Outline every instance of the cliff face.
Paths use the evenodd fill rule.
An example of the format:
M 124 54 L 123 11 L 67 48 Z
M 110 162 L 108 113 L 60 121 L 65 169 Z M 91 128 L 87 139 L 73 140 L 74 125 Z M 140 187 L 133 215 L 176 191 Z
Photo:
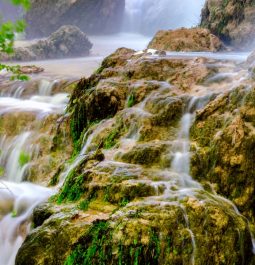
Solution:
M 122 18 L 125 6 L 125 0 L 56 0 L 53 5 L 51 0 L 44 0 L 40 1 L 36 0 L 32 0 L 32 7 L 25 17 L 28 24 L 27 35 L 29 37 L 44 37 L 49 35 L 63 25 L 77 25 L 83 32 L 92 34 L 109 33 L 117 31 L 121 25 L 121 18 Z
M 254 42 L 255 36 L 255 30 L 254 26 L 255 16 L 255 0 L 207 0 L 204 7 L 202 11 L 202 18 L 201 25 L 211 30 L 215 34 L 217 35 L 228 44 L 240 49 L 246 49 L 252 46 Z

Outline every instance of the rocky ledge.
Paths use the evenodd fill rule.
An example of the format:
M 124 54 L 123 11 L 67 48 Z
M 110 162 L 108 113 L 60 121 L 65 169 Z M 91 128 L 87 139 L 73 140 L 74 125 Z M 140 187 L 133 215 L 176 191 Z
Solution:
M 175 51 L 198 52 L 205 51 L 214 52 L 222 50 L 225 48 L 223 44 L 219 39 L 219 38 L 212 34 L 209 30 L 200 28 L 193 28 L 189 29 L 185 28 L 181 28 L 176 30 L 168 30 L 166 31 L 162 30 L 157 33 L 149 44 L 148 48 L 160 50 L 171 51 Z

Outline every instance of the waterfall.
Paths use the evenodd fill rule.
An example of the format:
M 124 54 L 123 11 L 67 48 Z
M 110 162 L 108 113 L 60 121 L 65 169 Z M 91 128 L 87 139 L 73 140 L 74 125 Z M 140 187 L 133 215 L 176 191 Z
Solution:
M 32 144 L 32 140 L 35 136 L 40 137 L 35 127 L 30 131 L 25 128 L 17 134 L 7 135 L 1 131 L 0 144 L 0 223 L 0 265 L 14 265 L 17 252 L 30 230 L 31 222 L 31 216 L 34 208 L 40 203 L 48 199 L 54 192 L 54 190 L 26 182 L 23 182 L 26 176 L 35 152 L 36 146 Z M 12 87 L 12 93 L 1 93 L 0 98 L 0 115 L 11 114 L 13 113 L 17 115 L 27 114 L 36 115 L 37 124 L 43 122 L 43 118 L 48 115 L 63 113 L 67 102 L 67 94 L 63 93 L 52 95 L 52 88 L 55 82 L 42 79 L 41 82 L 37 82 L 37 86 L 35 91 L 31 91 L 28 98 L 22 98 L 22 94 L 16 91 L 23 91 L 32 87 L 27 83 L 27 87 L 19 85 L 14 86 L 7 80 L 7 88 Z
M 25 238 L 30 228 L 30 217 L 35 206 L 49 197 L 52 193 L 49 189 L 34 185 L 30 183 L 17 183 L 5 182 L 1 181 L 0 184 L 0 259 L 0 265 L 14 265 L 16 255 L 18 250 Z
M 205 1 L 203 0 L 185 0 L 181 1 L 173 0 L 157 0 L 159 1 L 151 0 L 126 0 L 125 13 L 124 23 L 123 27 L 123 31 L 142 33 L 148 35 L 154 34 L 157 31 L 163 29 L 173 29 L 181 27 L 190 27 L 198 25 L 200 20 L 200 16 L 201 10 Z

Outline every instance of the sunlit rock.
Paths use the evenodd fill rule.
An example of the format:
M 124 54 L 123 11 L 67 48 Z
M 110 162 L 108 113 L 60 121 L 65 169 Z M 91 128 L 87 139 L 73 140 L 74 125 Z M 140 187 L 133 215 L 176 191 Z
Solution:
M 154 37 L 150 43 L 149 42 L 148 48 L 160 50 L 171 51 L 197 52 L 200 51 L 208 51 L 215 52 L 220 50 L 224 50 L 224 45 L 219 39 L 219 38 L 212 34 L 209 30 L 205 29 L 197 28 L 185 29 L 187 28 L 180 28 L 182 29 L 163 31 L 159 31 Z
M 243 1 L 243 2 L 232 0 L 224 1 L 226 0 L 207 0 L 204 7 L 202 11 L 202 17 L 201 26 L 207 28 L 212 31 L 215 35 L 219 36 L 221 40 L 237 49 L 246 50 L 252 48 L 254 43 L 255 35 L 254 23 L 255 11 L 254 5 L 253 1 Z

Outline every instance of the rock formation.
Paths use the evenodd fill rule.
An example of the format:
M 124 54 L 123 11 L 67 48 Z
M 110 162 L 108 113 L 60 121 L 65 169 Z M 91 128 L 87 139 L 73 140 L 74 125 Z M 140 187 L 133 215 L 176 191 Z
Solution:
M 235 0 L 207 0 L 204 7 L 202 11 L 202 17 L 201 26 L 210 29 L 215 35 L 219 36 L 222 40 L 228 44 L 233 46 L 238 49 L 244 49 L 251 48 L 254 43 L 255 35 L 254 22 L 255 16 L 255 12 L 254 1 L 250 0 L 237 1 Z
M 15 49 L 14 54 L 8 55 L 1 54 L 2 60 L 27 61 L 40 60 L 71 57 L 84 56 L 88 55 L 92 46 L 92 45 L 84 33 L 80 29 L 75 26 L 63 26 L 53 33 L 46 39 L 42 39 L 31 45 L 27 47 L 19 47 Z
M 88 0 L 55 0 L 53 5 L 51 0 L 32 0 L 32 5 L 30 11 L 27 13 L 25 18 L 28 24 L 27 33 L 27 37 L 30 38 L 46 37 L 63 25 L 76 25 L 87 34 L 93 34 L 112 33 L 118 31 L 121 25 L 125 4 L 125 0 L 96 0 L 92 1 Z
M 140 53 L 130 49 L 121 48 L 104 60 L 100 68 L 90 78 L 81 80 L 75 88 L 71 96 L 68 108 L 70 123 L 70 134 L 73 140 L 74 157 L 68 171 L 64 172 L 65 182 L 57 194 L 48 202 L 36 208 L 33 216 L 34 228 L 20 249 L 16 259 L 16 265 L 52 264 L 184 264 L 253 264 L 252 244 L 250 226 L 246 218 L 237 211 L 233 203 L 213 192 L 209 182 L 216 186 L 218 192 L 236 200 L 243 214 L 249 217 L 253 210 L 251 197 L 253 193 L 253 143 L 252 96 L 239 101 L 239 93 L 247 93 L 253 95 L 253 89 L 246 91 L 239 87 L 221 96 L 223 86 L 233 86 L 228 77 L 217 79 L 218 74 L 227 69 L 231 71 L 239 69 L 241 77 L 247 71 L 237 67 L 235 63 L 203 58 L 177 59 Z M 185 135 L 180 138 L 180 126 L 184 131 L 187 126 L 187 120 L 182 120 L 188 110 L 192 116 L 196 108 L 200 109 L 192 130 L 192 171 L 205 187 L 193 180 L 183 171 L 189 163 L 182 160 L 181 171 L 175 164 L 177 158 L 186 153 L 177 152 L 188 140 Z M 63 175 L 60 171 L 54 175 L 52 183 L 56 184 Z M 221 141 L 216 148 L 213 144 L 218 139 Z M 252 81 L 247 77 L 247 84 Z M 223 121 L 228 122 L 224 128 Z
M 188 52 L 207 51 L 215 52 L 216 51 L 223 50 L 224 46 L 220 40 L 207 29 L 195 28 L 188 29 L 184 28 L 180 28 L 182 29 L 163 31 L 159 31 L 154 37 L 150 43 L 149 42 L 148 48 L 160 50 L 171 51 L 184 51 Z

